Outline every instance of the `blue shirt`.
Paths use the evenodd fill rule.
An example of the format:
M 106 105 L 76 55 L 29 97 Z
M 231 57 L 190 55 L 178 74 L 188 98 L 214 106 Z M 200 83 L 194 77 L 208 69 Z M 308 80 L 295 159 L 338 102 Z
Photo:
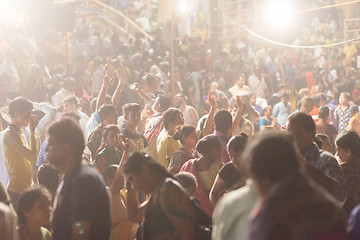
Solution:
M 276 104 L 273 109 L 273 113 L 272 118 L 276 117 L 277 119 L 278 124 L 282 127 L 284 127 L 286 123 L 288 117 L 291 113 L 291 105 L 289 102 L 286 107 L 283 102 L 280 102 Z

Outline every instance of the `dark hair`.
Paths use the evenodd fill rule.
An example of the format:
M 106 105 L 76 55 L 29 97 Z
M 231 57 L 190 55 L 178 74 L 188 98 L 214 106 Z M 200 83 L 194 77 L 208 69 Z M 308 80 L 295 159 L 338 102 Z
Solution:
M 335 142 L 337 146 L 338 146 L 341 148 L 346 150 L 349 149 L 351 150 L 351 154 L 357 158 L 359 158 L 360 156 L 360 137 L 355 132 L 351 131 L 347 131 L 338 135 Z
M 232 117 L 229 111 L 222 109 L 224 110 L 221 110 L 217 111 L 214 117 L 215 129 L 220 132 L 226 132 L 232 125 Z
M 175 133 L 174 138 L 176 140 L 178 140 L 182 143 L 180 144 L 184 144 L 183 137 L 187 137 L 188 136 L 192 133 L 196 131 L 195 127 L 191 126 L 182 126 L 180 130 L 179 131 Z
M 141 106 L 139 104 L 135 103 L 128 103 L 126 104 L 122 107 L 123 113 L 126 117 L 127 116 L 132 112 L 137 112 L 141 111 Z
M 151 86 L 156 83 L 157 80 L 157 76 L 153 74 L 149 73 L 145 73 L 144 77 L 143 75 L 143 80 L 145 80 L 148 86 Z
M 102 135 L 104 139 L 106 139 L 109 133 L 109 132 L 114 131 L 118 132 L 120 135 L 120 129 L 114 124 L 110 124 L 104 127 Z
M 78 123 L 77 123 L 73 120 L 69 118 L 64 118 L 52 124 L 48 130 L 48 134 L 54 137 L 58 143 L 63 143 L 68 144 L 74 155 L 81 156 L 85 147 L 84 133 L 83 132 Z
M 103 121 L 105 117 L 109 115 L 112 111 L 116 111 L 115 107 L 113 105 L 109 104 L 105 104 L 101 106 L 98 113 L 99 113 L 99 115 L 101 122 Z
M 355 113 L 359 112 L 358 106 L 354 105 L 353 105 L 351 106 L 350 106 L 349 110 L 351 114 L 355 114 Z
M 249 169 L 252 174 L 257 178 L 262 179 L 268 179 L 274 182 L 278 180 L 289 172 L 295 170 L 299 170 L 300 166 L 298 160 L 298 152 L 294 144 L 292 137 L 288 134 L 274 131 L 266 131 L 253 141 L 246 150 L 244 154 L 244 158 L 249 165 Z
M 345 97 L 348 101 L 349 99 L 350 101 L 351 97 L 350 93 L 346 92 L 341 92 L 340 95 L 341 96 Z
M 283 91 L 280 95 L 281 98 L 289 98 L 289 94 L 285 91 Z
M 175 173 L 174 177 L 182 186 L 184 188 L 191 186 L 197 187 L 197 183 L 196 178 L 192 173 L 186 172 L 180 172 L 176 174 Z
M 60 171 L 54 166 L 48 163 L 44 163 L 46 164 L 41 165 L 38 170 L 38 179 L 39 185 L 41 185 L 45 187 L 53 196 L 55 195 L 59 184 L 60 176 Z
M 328 107 L 326 106 L 321 106 L 319 109 L 318 116 L 319 114 L 319 119 L 325 119 L 329 117 L 329 113 L 330 111 Z
M 248 137 L 245 133 L 241 133 L 241 134 L 237 136 L 233 136 L 229 141 L 227 145 L 227 149 L 230 150 L 232 150 L 237 153 L 240 154 L 243 152 L 248 141 Z
M 77 113 L 72 112 L 70 113 L 64 113 L 62 116 L 62 118 L 69 118 L 77 122 L 78 123 L 79 123 L 81 118 Z
M 313 132 L 314 134 L 316 130 L 316 126 L 314 121 L 313 120 L 311 115 L 307 113 L 303 112 L 298 112 L 296 113 L 295 113 L 289 117 L 289 125 L 291 125 L 302 126 L 307 132 L 311 133 Z
M 323 141 L 320 137 L 316 135 L 314 139 L 315 144 L 319 147 L 318 148 L 322 149 Z
M 165 178 L 169 177 L 173 178 L 173 176 L 169 171 L 168 173 L 167 169 L 147 155 L 147 154 L 140 152 L 134 152 L 129 158 L 125 160 L 123 167 L 123 173 L 127 174 L 130 173 L 136 173 L 140 172 L 142 166 L 145 165 L 152 171 L 152 175 L 158 177 Z
M 77 97 L 75 95 L 71 95 L 66 97 L 65 97 L 63 101 L 63 102 L 67 102 L 71 104 L 71 105 L 74 104 L 76 104 L 74 105 L 78 108 L 79 107 L 79 103 Z
M 17 97 L 19 98 L 15 98 L 9 105 L 9 113 L 10 117 L 14 117 L 15 116 L 15 112 L 19 112 L 22 113 L 28 110 L 32 110 L 33 109 L 33 105 L 31 101 L 27 99 L 22 97 Z
M 50 196 L 49 192 L 44 188 L 40 187 L 34 187 L 36 188 L 31 188 L 22 193 L 20 197 L 17 205 L 17 209 L 18 223 L 21 224 L 25 224 L 26 220 L 25 212 L 29 211 L 33 208 L 34 204 L 44 196 Z
M 179 109 L 175 108 L 170 108 L 164 112 L 163 117 L 164 126 L 167 131 L 169 127 L 170 122 L 171 123 L 175 123 L 176 119 L 176 117 L 182 113 Z
M 105 167 L 102 173 L 103 178 L 106 183 L 107 183 L 107 178 L 111 178 L 112 179 L 114 178 L 118 168 L 118 165 L 114 164 L 113 165 L 109 165 Z
M 212 135 L 208 135 L 199 140 L 199 141 L 197 144 L 196 149 L 200 154 L 204 156 L 205 155 L 214 149 L 218 149 L 217 150 L 221 149 L 222 145 L 220 140 L 219 137 Z
M 170 99 L 162 94 L 159 94 L 158 97 L 158 102 L 162 111 L 166 111 L 171 105 L 171 103 Z

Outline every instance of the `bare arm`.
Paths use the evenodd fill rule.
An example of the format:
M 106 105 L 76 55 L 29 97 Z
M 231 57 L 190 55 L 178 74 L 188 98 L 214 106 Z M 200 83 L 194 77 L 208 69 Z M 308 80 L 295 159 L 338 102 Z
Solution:
M 224 183 L 219 176 L 220 175 L 217 175 L 211 190 L 209 196 L 210 201 L 215 208 L 216 204 L 221 197 L 226 191 L 226 188 Z
M 236 104 L 238 108 L 237 112 L 233 121 L 232 129 L 232 133 L 233 133 L 237 130 L 236 129 L 239 125 L 243 114 L 244 106 L 240 96 L 236 96 Z
M 103 80 L 103 84 L 102 85 L 97 99 L 96 108 L 96 110 L 97 114 L 101 106 L 105 103 L 106 99 L 107 90 L 109 86 L 111 80 L 105 71 L 102 75 Z
M 203 136 L 206 136 L 213 133 L 214 131 L 213 121 L 215 113 L 217 109 L 217 105 L 210 93 L 208 95 L 208 99 L 211 105 L 210 111 L 208 116 L 205 122 L 204 127 L 202 131 Z

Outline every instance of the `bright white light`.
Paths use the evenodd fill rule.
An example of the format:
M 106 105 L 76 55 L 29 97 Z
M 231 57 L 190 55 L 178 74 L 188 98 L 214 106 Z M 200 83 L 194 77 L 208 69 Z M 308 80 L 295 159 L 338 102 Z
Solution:
M 284 0 L 286 1 L 279 1 L 271 2 L 266 5 L 264 9 L 264 18 L 265 22 L 270 24 L 273 27 L 283 29 L 288 26 L 292 23 L 292 14 L 293 10 L 291 5 L 292 4 L 288 1 Z
M 181 13 L 185 13 L 187 9 L 186 3 L 183 1 L 181 3 L 180 1 L 179 8 L 179 12 Z

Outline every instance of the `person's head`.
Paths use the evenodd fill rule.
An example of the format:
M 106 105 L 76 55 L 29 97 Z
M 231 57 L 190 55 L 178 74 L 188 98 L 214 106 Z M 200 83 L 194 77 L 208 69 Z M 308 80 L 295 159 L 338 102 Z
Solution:
M 118 127 L 114 124 L 110 124 L 106 126 L 105 126 L 103 130 L 103 140 L 106 145 L 107 146 L 112 149 L 115 149 L 119 144 L 119 137 L 120 131 Z
M 245 83 L 245 76 L 243 73 L 239 75 L 236 81 L 236 86 L 237 84 L 238 88 L 242 88 Z
M 219 159 L 221 155 L 221 151 L 222 145 L 220 139 L 216 136 L 212 135 L 208 135 L 199 140 L 199 141 L 196 146 L 196 149 L 203 157 L 212 161 L 215 161 Z
M 72 112 L 68 113 L 64 113 L 61 117 L 62 119 L 65 118 L 69 118 L 73 120 L 78 123 L 80 123 L 80 121 L 81 117 L 76 113 Z
M 70 77 L 68 77 L 64 79 L 63 83 L 63 87 L 67 90 L 71 92 L 74 92 L 75 90 L 75 79 Z
M 175 133 L 174 138 L 175 140 L 179 140 L 184 147 L 188 147 L 192 149 L 195 149 L 198 139 L 196 132 L 196 129 L 192 126 L 182 126 L 180 129 L 180 130 Z
M 156 98 L 154 103 L 152 107 L 156 112 L 161 113 L 165 111 L 171 106 L 171 102 L 169 98 L 161 94 L 159 94 Z
M 327 106 L 322 106 L 319 108 L 318 117 L 319 115 L 319 119 L 321 119 L 326 122 L 328 121 L 329 117 L 330 110 L 329 109 Z
M 101 106 L 98 113 L 101 121 L 104 125 L 111 124 L 117 124 L 118 115 L 117 114 L 116 110 L 114 106 L 109 104 L 105 104 Z
M 264 111 L 264 116 L 266 116 L 269 120 L 271 118 L 273 111 L 272 107 L 269 105 L 268 106 L 264 108 L 263 113 Z
M 355 132 L 351 131 L 347 131 L 337 136 L 336 141 L 335 141 L 337 153 L 336 154 L 340 159 L 342 162 L 346 162 L 350 160 L 351 159 L 360 159 L 360 139 L 358 135 Z
M 231 161 L 235 166 L 240 167 L 241 163 L 241 155 L 243 152 L 245 148 L 248 141 L 248 137 L 245 133 L 241 133 L 241 134 L 237 136 L 233 136 L 229 141 L 227 145 L 227 150 Z
M 289 99 L 289 94 L 285 91 L 284 91 L 280 94 L 280 98 L 283 103 L 287 103 Z
M 249 94 L 250 100 L 249 98 L 249 103 L 251 106 L 255 106 L 256 104 L 256 94 L 255 93 L 251 93 Z
M 60 180 L 60 173 L 58 169 L 52 165 L 48 163 L 44 163 L 46 164 L 41 165 L 38 170 L 38 174 L 37 178 L 38 178 L 39 185 L 45 187 L 51 194 L 54 199 Z
M 157 76 L 153 74 L 147 73 L 146 73 L 142 79 L 142 83 L 145 90 L 155 90 L 159 87 L 158 86 L 159 81 Z
M 78 112 L 77 111 L 79 107 L 79 103 L 78 100 L 75 95 L 71 95 L 64 98 L 63 103 L 64 113 Z
M 301 99 L 301 104 L 300 111 L 307 113 L 309 113 L 313 110 L 314 106 L 314 100 L 310 97 L 305 97 Z
M 103 171 L 102 174 L 103 178 L 107 185 L 107 186 L 111 186 L 116 173 L 118 168 L 118 165 L 114 164 L 112 165 L 106 166 Z
M 176 174 L 175 173 L 174 177 L 182 186 L 188 193 L 190 196 L 194 196 L 197 191 L 197 185 L 196 178 L 192 173 L 186 172 L 180 172 Z
M 323 93 L 319 93 L 314 96 L 313 97 L 314 102 L 314 106 L 318 107 L 325 106 L 326 104 L 327 98 L 325 94 Z
M 349 102 L 351 99 L 351 97 L 349 93 L 347 92 L 343 92 L 340 94 L 339 103 L 343 106 L 348 106 Z
M 172 177 L 171 173 L 170 173 L 160 164 L 151 158 L 151 157 L 144 153 L 138 152 L 134 152 L 129 158 L 125 160 L 123 167 L 123 173 L 127 183 L 131 185 L 134 190 L 139 191 L 147 194 L 153 191 L 168 177 Z
M 223 133 L 229 136 L 231 135 L 232 123 L 232 117 L 229 111 L 222 109 L 224 110 L 218 110 L 215 115 L 214 118 L 215 130 Z
M 128 103 L 123 106 L 123 111 L 124 117 L 127 122 L 128 127 L 136 129 L 140 122 L 141 118 L 141 107 L 139 104 L 135 103 Z
M 184 124 L 184 120 L 182 112 L 179 109 L 175 108 L 170 108 L 164 112 L 163 115 L 163 119 L 164 127 L 169 133 L 173 133 Z
M 359 113 L 359 109 L 358 106 L 354 105 L 350 106 L 349 110 L 352 116 L 357 115 L 355 114 Z
M 331 153 L 332 152 L 332 148 L 329 136 L 328 135 L 319 133 L 320 134 L 316 134 L 315 139 L 316 141 L 316 138 L 320 140 L 321 142 L 321 146 L 317 146 L 320 148 Z
M 28 126 L 31 118 L 31 114 L 32 112 L 33 106 L 32 102 L 27 99 L 20 97 L 19 97 L 15 99 L 9 104 L 9 114 L 12 122 L 19 126 L 24 127 Z
M 179 108 L 184 107 L 182 106 L 186 105 L 186 96 L 183 94 L 177 94 L 174 98 L 173 103 L 174 107 Z
M 305 97 L 308 97 L 310 95 L 310 91 L 309 88 L 303 88 L 299 90 L 299 94 L 301 99 Z
M 273 185 L 275 183 L 289 173 L 300 169 L 297 150 L 293 143 L 291 136 L 285 133 L 274 131 L 265 131 L 250 144 L 245 151 L 243 157 L 248 166 L 251 178 L 253 179 L 258 190 L 261 196 L 265 196 Z
M 82 154 L 85 147 L 84 135 L 82 130 L 78 123 L 73 120 L 68 118 L 64 118 L 52 124 L 48 130 L 48 135 L 49 135 L 47 148 L 46 149 L 47 155 L 47 159 L 49 163 L 55 165 L 61 172 L 66 173 L 70 171 L 81 163 L 82 158 Z
M 316 131 L 316 127 L 315 123 L 312 118 L 311 115 L 304 112 L 297 112 L 289 117 L 288 122 L 287 129 L 289 133 L 293 136 L 299 147 L 300 151 L 304 154 L 309 148 L 313 143 L 315 137 Z
M 19 225 L 24 225 L 31 221 L 32 226 L 36 224 L 38 227 L 44 226 L 44 227 L 48 225 L 50 221 L 51 211 L 52 210 L 51 203 L 51 195 L 45 188 L 37 187 L 35 188 L 31 188 L 22 193 L 19 199 L 17 207 L 17 212 Z

